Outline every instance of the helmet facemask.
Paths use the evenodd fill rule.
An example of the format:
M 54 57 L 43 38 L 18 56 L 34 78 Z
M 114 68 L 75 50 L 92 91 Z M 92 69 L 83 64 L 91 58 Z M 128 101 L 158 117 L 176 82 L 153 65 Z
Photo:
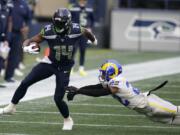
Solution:
M 53 17 L 53 22 L 55 30 L 57 34 L 64 35 L 68 34 L 71 27 L 71 22 L 72 24 L 71 19 L 71 13 L 66 9 L 61 9 L 57 10 Z
M 98 75 L 99 81 L 103 86 L 105 86 L 109 83 L 108 82 L 106 79 L 106 74 L 104 70 L 99 70 L 100 72 L 99 77 Z

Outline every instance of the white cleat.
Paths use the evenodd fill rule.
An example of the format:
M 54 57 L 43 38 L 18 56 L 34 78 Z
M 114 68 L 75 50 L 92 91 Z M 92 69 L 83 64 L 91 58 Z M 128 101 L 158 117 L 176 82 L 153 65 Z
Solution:
M 27 67 L 22 63 L 20 63 L 19 65 L 19 69 L 23 70 Z
M 15 75 L 20 76 L 20 77 L 25 75 L 24 74 L 24 73 L 17 68 L 15 70 Z
M 62 130 L 72 130 L 74 123 L 71 117 L 67 117 L 69 118 L 64 119 L 64 124 Z
M 0 73 L 0 76 L 4 77 L 5 73 L 5 69 L 2 69 Z
M 3 108 L 0 108 L 0 115 L 7 114 L 7 115 L 11 115 L 15 113 L 16 112 L 16 108 L 14 104 L 10 103 L 9 105 Z

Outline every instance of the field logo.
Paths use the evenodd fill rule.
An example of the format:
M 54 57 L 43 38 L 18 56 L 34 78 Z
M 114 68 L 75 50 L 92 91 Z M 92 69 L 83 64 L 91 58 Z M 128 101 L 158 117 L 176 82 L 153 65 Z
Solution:
M 126 31 L 126 37 L 129 39 L 134 40 L 138 40 L 140 36 L 141 38 L 141 40 L 154 41 L 173 41 L 179 41 L 180 39 L 180 24 L 178 21 L 171 19 L 151 19 L 144 19 L 134 18 L 130 24 L 129 25 L 127 30 Z

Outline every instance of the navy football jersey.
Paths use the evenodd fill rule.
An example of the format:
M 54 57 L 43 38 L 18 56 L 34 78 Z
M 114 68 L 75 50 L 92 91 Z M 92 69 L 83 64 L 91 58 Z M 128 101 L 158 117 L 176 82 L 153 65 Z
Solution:
M 82 34 L 80 25 L 75 23 L 72 23 L 71 30 L 70 28 L 69 34 L 68 34 L 64 36 L 58 35 L 57 34 L 55 31 L 53 24 L 46 25 L 41 31 L 41 34 L 43 38 L 47 41 L 50 49 L 49 59 L 54 63 L 60 65 L 61 67 L 66 66 L 72 67 L 74 63 L 73 56 L 73 51 L 75 47 L 75 45 L 79 38 Z
M 72 21 L 79 24 L 84 27 L 91 27 L 89 28 L 93 27 L 94 23 L 94 20 L 93 9 L 89 7 L 81 7 L 78 5 L 75 6 L 71 8 L 70 9 L 72 16 Z

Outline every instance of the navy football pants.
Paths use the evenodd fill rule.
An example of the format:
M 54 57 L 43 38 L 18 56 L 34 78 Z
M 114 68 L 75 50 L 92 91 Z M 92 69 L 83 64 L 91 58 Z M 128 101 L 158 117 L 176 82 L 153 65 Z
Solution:
M 4 67 L 4 60 L 0 55 L 0 72 Z
M 35 83 L 39 81 L 47 78 L 53 75 L 57 76 L 56 77 L 56 87 L 54 96 L 54 100 L 56 104 L 56 105 L 63 116 L 65 118 L 67 118 L 69 115 L 69 110 L 67 105 L 63 100 L 63 96 L 64 98 L 65 91 L 64 87 L 68 86 L 69 82 L 69 79 L 70 71 L 66 73 L 66 72 L 58 70 L 58 68 L 50 64 L 40 63 L 32 69 L 32 70 L 26 78 L 22 81 L 20 85 L 16 90 L 14 95 L 12 99 L 12 103 L 17 104 L 18 104 L 19 100 L 23 98 L 25 95 L 27 91 L 28 87 Z M 39 91 L 37 90 L 37 92 L 41 92 Z
M 21 33 L 13 33 L 12 36 L 12 41 L 10 43 L 10 48 L 11 48 L 9 53 L 7 67 L 5 76 L 5 80 L 11 79 L 14 75 L 14 72 L 15 70 L 18 66 L 21 59 L 22 51 L 22 38 Z

